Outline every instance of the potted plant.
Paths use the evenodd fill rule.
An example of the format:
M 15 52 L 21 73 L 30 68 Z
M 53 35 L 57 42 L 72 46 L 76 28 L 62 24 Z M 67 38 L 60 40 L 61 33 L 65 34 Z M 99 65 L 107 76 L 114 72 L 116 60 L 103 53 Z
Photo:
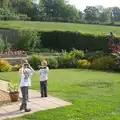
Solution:
M 19 98 L 19 96 L 18 85 L 16 84 L 9 83 L 8 86 L 9 95 L 11 99 L 11 102 L 17 102 Z

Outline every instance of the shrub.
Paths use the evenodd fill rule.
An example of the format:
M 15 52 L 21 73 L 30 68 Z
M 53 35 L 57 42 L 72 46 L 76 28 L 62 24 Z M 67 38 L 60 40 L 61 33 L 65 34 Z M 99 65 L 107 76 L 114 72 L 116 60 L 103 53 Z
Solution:
M 91 63 L 87 60 L 78 60 L 77 67 L 79 68 L 83 68 L 87 69 L 90 68 Z
M 90 52 L 85 54 L 85 59 L 92 61 L 95 59 L 97 59 L 104 56 L 104 52 L 102 51 L 98 51 L 94 52 Z
M 19 69 L 23 66 L 19 65 L 14 65 L 16 66 L 12 66 L 12 71 L 19 71 Z
M 72 58 L 79 60 L 79 59 L 83 59 L 84 57 L 84 51 L 73 49 L 73 50 L 69 52 L 71 53 L 69 53 Z
M 73 49 L 74 50 L 70 51 L 69 56 L 71 56 L 72 63 L 71 67 L 74 68 L 78 67 L 77 66 L 77 61 L 84 58 L 84 51 Z
M 72 64 L 72 61 L 71 57 L 63 56 L 58 56 L 57 59 L 58 63 L 58 67 L 61 68 L 70 68 Z
M 30 20 L 30 18 L 25 14 L 18 14 L 20 20 Z
M 40 36 L 39 36 L 37 31 L 33 30 L 24 30 L 20 31 L 20 39 L 18 43 L 18 48 L 21 49 L 25 50 L 28 51 L 26 50 L 30 51 L 34 51 L 35 48 L 39 46 L 40 46 Z
M 6 61 L 2 59 L 0 59 L 0 72 L 6 72 L 11 71 L 12 68 L 10 64 L 9 66 L 9 63 Z
M 115 59 L 115 63 L 114 70 L 119 71 L 120 71 L 120 52 L 116 52 L 118 53 L 113 53 L 111 54 L 114 59 Z
M 59 66 L 59 68 L 73 68 L 77 67 L 77 63 L 78 59 L 83 59 L 84 55 L 84 52 L 82 51 L 73 49 L 73 50 L 69 52 L 63 51 L 62 52 L 61 56 L 58 56 L 57 58 Z
M 100 70 L 113 70 L 115 65 L 115 60 L 114 62 L 115 59 L 113 57 L 109 56 L 105 56 L 94 60 L 93 61 L 91 65 L 92 70 L 93 69 Z
M 47 58 L 48 66 L 51 68 L 57 68 L 58 66 L 58 62 L 56 58 L 54 57 L 49 57 Z
M 42 57 L 39 55 L 33 55 L 28 57 L 28 61 L 30 64 L 34 69 L 38 69 L 39 67 L 40 64 L 41 66 Z

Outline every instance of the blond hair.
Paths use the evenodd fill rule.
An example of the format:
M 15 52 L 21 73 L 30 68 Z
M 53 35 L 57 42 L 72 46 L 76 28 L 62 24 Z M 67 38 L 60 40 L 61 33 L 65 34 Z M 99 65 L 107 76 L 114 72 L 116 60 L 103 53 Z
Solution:
M 27 59 L 22 59 L 21 61 L 21 65 L 22 64 L 28 63 Z
M 44 59 L 41 63 L 42 66 L 47 66 L 47 61 L 45 60 Z

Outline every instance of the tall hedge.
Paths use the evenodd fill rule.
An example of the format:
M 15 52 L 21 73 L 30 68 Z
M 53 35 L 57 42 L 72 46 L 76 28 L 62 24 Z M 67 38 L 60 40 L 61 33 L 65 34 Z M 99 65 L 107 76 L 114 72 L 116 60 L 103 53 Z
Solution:
M 38 49 L 42 47 L 45 48 L 54 49 L 60 51 L 63 49 L 69 51 L 74 48 L 76 49 L 92 51 L 102 51 L 107 52 L 108 50 L 108 36 L 106 35 L 98 35 L 87 33 L 74 32 L 66 31 L 37 31 L 41 42 L 41 45 L 38 44 L 37 47 Z M 20 33 L 16 31 L 21 31 L 21 30 L 15 30 L 16 32 L 16 34 L 13 34 L 13 30 L 11 30 L 10 34 L 11 36 L 9 37 L 7 33 L 8 31 L 6 28 L 6 34 L 5 32 L 5 28 L 4 31 L 0 32 L 0 34 L 3 34 L 3 36 L 7 36 L 8 37 L 10 42 L 12 42 L 13 46 L 15 45 L 16 48 L 16 42 L 20 43 L 21 42 L 23 45 L 23 41 L 20 41 L 19 42 L 21 36 L 17 34 Z M 118 40 L 120 40 L 120 38 L 115 38 Z M 32 30 L 28 30 L 28 32 L 29 34 L 29 31 L 33 31 Z
M 49 32 L 41 32 L 41 42 L 43 46 L 43 47 L 52 49 L 59 50 L 59 51 L 63 49 L 68 50 L 68 51 L 72 49 L 73 48 L 83 50 L 94 51 L 99 50 L 106 51 L 104 52 L 108 51 L 108 36 L 102 35 L 98 35 L 83 33 L 76 32 L 72 32 L 66 31 L 68 32 L 60 31 L 53 31 Z

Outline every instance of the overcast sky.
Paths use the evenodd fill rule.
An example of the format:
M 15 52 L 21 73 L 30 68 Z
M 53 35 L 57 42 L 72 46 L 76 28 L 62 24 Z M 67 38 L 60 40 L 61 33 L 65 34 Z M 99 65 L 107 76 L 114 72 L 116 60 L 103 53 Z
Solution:
M 120 7 L 120 0 L 69 0 L 69 3 L 76 6 L 78 9 L 83 10 L 84 10 L 86 6 L 90 6 L 101 5 L 105 7 L 111 7 L 116 6 Z

